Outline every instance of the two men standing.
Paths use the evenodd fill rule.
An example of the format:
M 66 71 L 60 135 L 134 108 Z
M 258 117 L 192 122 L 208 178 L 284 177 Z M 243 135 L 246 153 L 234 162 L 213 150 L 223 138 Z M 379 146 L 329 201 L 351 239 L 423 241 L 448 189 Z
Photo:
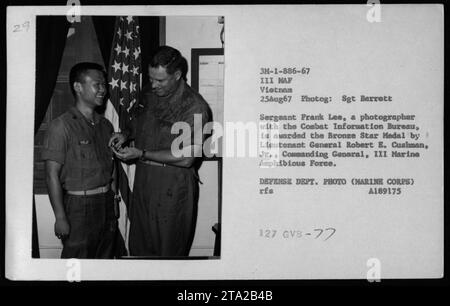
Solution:
M 136 162 L 136 170 L 132 202 L 129 209 L 130 224 L 129 247 L 131 256 L 188 256 L 191 247 L 195 229 L 198 194 L 198 176 L 196 170 L 197 156 L 201 156 L 203 138 L 203 125 L 211 120 L 211 110 L 203 98 L 186 84 L 184 77 L 187 72 L 187 63 L 178 50 L 164 45 L 158 49 L 149 66 L 150 86 L 143 90 L 141 103 L 144 107 L 131 122 L 128 129 L 112 135 L 112 126 L 94 112 L 95 107 L 102 105 L 105 92 L 101 70 L 89 69 L 82 78 L 70 83 L 76 98 L 76 107 L 53 121 L 44 146 L 49 192 L 56 219 L 55 234 L 63 239 L 64 248 L 62 256 L 103 258 L 99 250 L 110 244 L 103 241 L 108 229 L 116 231 L 117 221 L 110 223 L 110 206 L 114 212 L 114 195 L 107 186 L 112 183 L 111 189 L 115 191 L 112 153 L 121 160 Z M 181 150 L 189 153 L 177 158 L 171 150 L 172 142 L 179 136 L 170 132 L 176 122 L 186 122 L 191 128 L 192 134 L 182 143 L 190 143 Z M 100 209 L 96 203 L 89 205 L 91 197 L 97 197 L 103 196 L 105 217 L 99 213 L 89 215 L 90 209 Z M 75 218 L 72 213 L 82 205 L 72 204 L 71 195 L 84 204 L 84 215 L 77 211 Z M 201 116 L 201 126 L 194 126 L 194 115 Z M 63 189 L 68 191 L 63 205 Z M 83 226 L 74 225 L 77 220 L 82 220 Z M 87 229 L 94 223 L 98 227 L 94 230 Z M 90 252 L 80 250 L 84 248 L 97 249 Z M 77 246 L 79 251 L 66 251 Z M 135 146 L 128 145 L 132 139 Z M 70 175 L 79 175 L 75 179 Z

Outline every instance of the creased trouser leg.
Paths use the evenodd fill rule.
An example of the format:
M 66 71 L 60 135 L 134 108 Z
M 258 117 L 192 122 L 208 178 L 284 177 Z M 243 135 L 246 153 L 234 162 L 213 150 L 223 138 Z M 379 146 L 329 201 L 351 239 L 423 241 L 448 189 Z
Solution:
M 137 165 L 130 221 L 130 255 L 137 256 L 188 256 L 192 243 L 192 239 L 195 228 L 198 187 L 197 182 L 192 172 L 188 169 L 183 169 L 172 167 L 163 167 L 144 165 Z

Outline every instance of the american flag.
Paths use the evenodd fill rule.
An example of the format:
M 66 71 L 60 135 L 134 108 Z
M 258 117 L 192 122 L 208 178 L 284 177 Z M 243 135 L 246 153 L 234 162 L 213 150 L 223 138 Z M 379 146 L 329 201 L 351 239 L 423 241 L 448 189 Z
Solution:
M 115 30 L 108 69 L 109 99 L 106 106 L 105 117 L 110 120 L 113 125 L 115 131 L 119 132 L 125 128 L 138 105 L 137 101 L 139 96 L 141 84 L 141 56 L 139 27 L 138 18 L 131 16 L 125 17 L 116 17 Z M 118 186 L 123 202 L 127 207 L 130 202 L 134 179 L 134 166 L 122 163 L 117 167 L 118 175 Z M 125 212 L 123 213 L 124 205 L 121 205 L 121 210 L 119 222 L 119 227 L 126 241 L 128 237 L 128 219 Z

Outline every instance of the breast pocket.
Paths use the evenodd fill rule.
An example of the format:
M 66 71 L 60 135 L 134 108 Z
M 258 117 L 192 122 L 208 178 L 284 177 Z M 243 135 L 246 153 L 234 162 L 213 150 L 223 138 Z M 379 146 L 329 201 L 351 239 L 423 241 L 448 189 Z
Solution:
M 93 144 L 79 144 L 77 148 L 77 158 L 82 168 L 89 168 L 93 166 L 92 164 L 96 159 L 96 155 L 95 148 Z
M 78 146 L 79 158 L 79 165 L 81 172 L 81 180 L 85 183 L 91 179 L 99 176 L 102 170 L 101 164 L 99 163 L 95 147 L 93 144 L 81 144 Z

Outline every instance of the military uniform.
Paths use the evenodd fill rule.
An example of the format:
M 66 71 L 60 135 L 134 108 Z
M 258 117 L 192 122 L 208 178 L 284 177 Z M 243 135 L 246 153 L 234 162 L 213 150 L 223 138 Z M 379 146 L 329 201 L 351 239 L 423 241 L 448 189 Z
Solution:
M 108 146 L 108 142 L 113 132 L 113 127 L 107 119 L 95 113 L 93 122 L 89 122 L 76 107 L 73 107 L 64 114 L 52 121 L 44 139 L 44 147 L 42 153 L 42 159 L 55 161 L 62 165 L 60 176 L 62 187 L 65 191 L 64 198 L 64 208 L 70 227 L 70 232 L 68 236 L 63 242 L 62 258 L 112 258 L 114 254 L 114 244 L 117 228 L 117 221 L 114 211 L 114 195 L 110 188 L 114 164 L 113 155 Z
M 195 228 L 197 212 L 198 190 L 198 175 L 195 167 L 186 168 L 146 161 L 139 161 L 136 166 L 132 204 L 130 210 L 130 230 L 129 241 L 130 255 L 139 256 L 188 256 L 192 244 Z M 194 114 L 201 115 L 202 126 L 211 119 L 211 112 L 208 105 L 202 97 L 181 80 L 175 91 L 167 97 L 159 97 L 151 92 L 150 88 L 144 91 L 142 101 L 145 107 L 141 114 L 133 121 L 130 138 L 134 138 L 136 147 L 147 151 L 170 150 L 173 141 L 179 135 L 171 134 L 171 130 L 173 123 L 182 121 L 189 124 L 193 135 L 194 127 Z

